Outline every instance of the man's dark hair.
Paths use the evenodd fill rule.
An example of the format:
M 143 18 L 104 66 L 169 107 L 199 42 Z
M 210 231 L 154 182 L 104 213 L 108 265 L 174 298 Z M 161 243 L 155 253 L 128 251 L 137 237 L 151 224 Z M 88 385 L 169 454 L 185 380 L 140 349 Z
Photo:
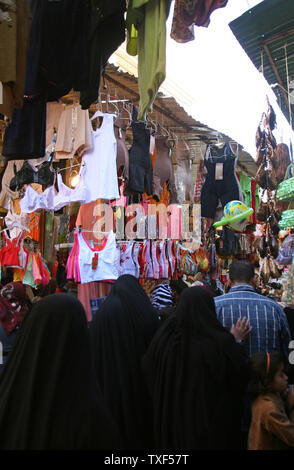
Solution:
M 254 276 L 254 268 L 252 264 L 248 262 L 244 261 L 234 261 L 230 266 L 229 270 L 229 274 L 231 281 L 236 282 L 240 282 L 249 283 L 252 279 Z

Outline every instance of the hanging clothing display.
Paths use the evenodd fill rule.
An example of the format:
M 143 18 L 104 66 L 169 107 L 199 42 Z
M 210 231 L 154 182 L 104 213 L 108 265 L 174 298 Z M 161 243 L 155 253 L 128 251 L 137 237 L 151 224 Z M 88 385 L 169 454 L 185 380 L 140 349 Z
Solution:
M 137 271 L 137 267 L 135 262 L 133 258 L 133 249 L 134 247 L 132 242 L 130 243 L 121 243 L 120 246 L 120 262 L 119 275 L 128 274 L 133 276 L 136 277 Z
M 23 231 L 24 227 L 28 228 L 29 224 L 29 218 L 27 214 L 23 213 L 17 214 L 17 213 L 14 209 L 13 201 L 10 198 L 9 203 L 8 211 L 5 217 L 5 224 L 10 234 L 10 238 L 15 238 L 19 236 Z
M 210 16 L 213 11 L 218 8 L 225 7 L 229 1 L 227 0 L 175 0 L 174 14 L 173 17 L 171 33 L 171 38 L 180 43 L 188 42 L 194 40 L 194 25 L 206 27 L 210 24 Z
M 204 164 L 207 170 L 207 173 L 205 181 L 201 191 L 201 217 L 214 218 L 217 208 L 218 200 L 220 200 L 223 208 L 228 202 L 235 200 L 243 201 L 243 197 L 239 182 L 237 178 L 235 169 L 236 165 L 237 157 L 233 152 L 229 143 L 228 142 L 221 148 L 214 146 L 208 146 L 206 152 L 204 160 Z
M 42 163 L 38 169 L 34 169 L 29 162 L 25 161 L 19 171 L 16 171 L 16 166 L 14 166 L 14 171 L 15 175 L 11 180 L 9 186 L 10 190 L 15 191 L 20 190 L 26 184 L 36 183 L 42 185 L 49 186 L 53 184 L 54 180 L 54 173 L 51 169 L 51 162 L 49 161 Z
M 82 156 L 87 151 L 92 149 L 91 123 L 90 122 L 88 110 L 83 110 L 79 104 L 75 104 L 71 105 L 64 107 L 59 119 L 57 136 L 55 148 L 55 160 L 66 159 L 72 158 L 75 154 Z
M 88 15 L 89 21 L 87 35 L 87 51 L 88 59 L 86 67 L 88 75 L 88 83 L 82 90 L 80 97 L 80 103 L 83 109 L 87 109 L 97 100 L 99 92 L 101 75 L 104 71 L 107 62 L 110 57 L 125 39 L 125 24 L 124 15 L 126 8 L 126 0 L 117 0 L 114 2 L 106 2 L 102 0 L 90 0 L 89 5 L 89 11 Z
M 87 190 L 84 180 L 83 173 L 83 169 L 81 166 L 81 170 L 79 174 L 79 183 L 75 188 L 71 188 L 67 186 L 63 183 L 61 174 L 58 172 L 57 179 L 58 192 L 54 198 L 54 211 L 58 211 L 62 208 L 71 203 L 76 202 L 85 203 Z
M 70 267 L 70 263 L 78 267 L 73 269 L 78 269 L 80 279 L 75 277 L 73 278 L 77 282 L 86 283 L 95 281 L 114 280 L 119 277 L 120 252 L 116 245 L 115 234 L 111 230 L 100 245 L 95 247 L 94 243 L 85 239 L 83 232 L 77 234 L 74 241 L 74 260 L 69 257 L 68 266 L 68 277 L 69 279 Z M 77 276 L 74 271 L 74 276 Z
M 131 124 L 133 136 L 133 142 L 129 152 L 129 180 L 125 192 L 126 194 L 135 192 L 141 194 L 145 192 L 149 195 L 153 195 L 152 180 L 152 165 L 149 151 L 150 149 L 150 132 L 147 128 L 144 122 L 138 121 L 138 111 L 135 105 L 133 106 L 132 115 L 132 124 Z
M 108 200 L 119 198 L 119 191 L 118 187 L 116 163 L 117 148 L 117 144 L 114 132 L 113 122 L 115 115 L 104 113 L 103 118 L 102 125 L 95 130 L 91 129 L 92 137 L 92 150 L 86 152 L 83 157 L 82 162 L 84 165 L 84 183 L 87 189 L 86 203 L 94 201 L 100 198 Z M 93 115 L 92 120 L 97 116 Z
M 86 87 L 88 82 L 88 70 L 87 66 L 88 60 L 87 33 L 89 12 L 87 3 L 82 0 L 45 1 L 31 0 L 32 20 L 29 53 L 28 51 L 27 68 L 26 93 L 30 95 L 41 94 L 47 97 L 49 101 L 56 101 L 72 89 L 80 91 Z
M 152 111 L 152 105 L 160 86 L 165 79 L 166 69 L 166 21 L 170 10 L 171 0 L 147 0 L 143 2 L 139 0 L 129 0 L 126 23 L 128 33 L 127 46 L 127 52 L 131 55 L 138 55 L 138 82 L 140 98 L 138 118 L 140 121 L 144 121 L 147 113 Z M 134 38 L 134 30 L 137 37 Z
M 155 138 L 156 151 L 156 155 L 153 167 L 153 197 L 156 201 L 160 201 L 160 196 L 163 190 L 163 184 L 167 181 L 167 187 L 170 193 L 170 203 L 173 204 L 178 202 L 177 192 L 175 182 L 174 172 L 171 154 L 172 146 L 169 142 L 169 136 L 160 135 L 156 135 Z
M 121 171 L 125 184 L 127 184 L 129 177 L 129 152 L 125 141 L 126 137 L 127 122 L 125 121 L 122 113 L 114 120 L 114 132 L 117 143 L 117 156 L 116 160 L 117 166 L 117 172 Z
M 46 99 L 41 95 L 37 95 L 30 97 L 25 97 L 23 101 L 23 106 L 19 109 L 14 109 L 12 120 L 8 125 L 5 130 L 3 142 L 2 155 L 6 157 L 7 160 L 18 160 L 42 158 L 45 153 L 46 125 Z
M 28 185 L 24 196 L 20 202 L 20 206 L 23 213 L 31 213 L 35 211 L 40 209 L 44 209 L 49 211 L 54 210 L 55 189 L 54 185 L 50 186 L 41 193 L 36 192 L 30 185 Z
M 54 133 L 56 131 L 58 135 L 58 130 L 60 119 L 66 105 L 65 104 L 61 102 L 56 101 L 54 102 L 47 102 L 46 115 L 46 150 L 48 146 L 52 144 Z
M 11 180 L 14 176 L 14 170 L 19 171 L 23 164 L 23 160 L 18 160 L 16 161 L 12 160 L 7 162 L 7 165 L 4 171 L 1 184 L 0 203 L 0 207 L 3 207 L 4 209 L 8 209 L 10 199 L 16 199 L 20 197 L 18 191 L 12 191 L 9 186 Z
M 194 193 L 193 189 L 192 164 L 192 160 L 190 154 L 190 150 L 188 144 L 183 141 L 184 140 L 179 140 L 176 147 L 176 152 L 177 166 L 175 179 L 178 196 L 178 201 L 180 204 L 184 204 L 188 201 L 189 202 L 193 202 Z
M 19 264 L 19 257 L 20 245 L 21 237 L 19 236 L 16 238 L 11 239 L 3 234 L 5 242 L 4 246 L 1 248 L 0 253 L 0 265 L 3 266 L 16 267 L 20 267 Z

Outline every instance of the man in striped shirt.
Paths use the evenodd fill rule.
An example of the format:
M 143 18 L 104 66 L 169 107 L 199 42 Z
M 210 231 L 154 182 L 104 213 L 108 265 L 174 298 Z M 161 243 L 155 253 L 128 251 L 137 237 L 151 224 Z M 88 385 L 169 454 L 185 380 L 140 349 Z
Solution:
M 245 316 L 249 320 L 252 331 L 247 337 L 244 345 L 247 355 L 250 356 L 257 352 L 269 352 L 276 351 L 281 352 L 287 362 L 289 355 L 289 344 L 291 337 L 288 322 L 286 316 L 282 307 L 270 298 L 257 294 L 253 287 L 254 269 L 252 264 L 244 261 L 234 261 L 230 267 L 230 281 L 231 287 L 228 293 L 215 298 L 216 311 L 218 319 L 228 331 L 236 323 L 238 319 Z

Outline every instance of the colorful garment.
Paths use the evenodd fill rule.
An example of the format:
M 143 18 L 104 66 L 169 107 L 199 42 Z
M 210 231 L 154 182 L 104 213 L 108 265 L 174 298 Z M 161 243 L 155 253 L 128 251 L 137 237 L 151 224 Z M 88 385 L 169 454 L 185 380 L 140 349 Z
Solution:
M 194 25 L 206 27 L 210 24 L 210 14 L 216 9 L 226 6 L 228 0 L 176 0 L 175 3 L 174 13 L 171 32 L 171 38 L 180 43 L 188 42 L 194 40 Z
M 131 55 L 138 55 L 138 79 L 140 99 L 138 119 L 144 121 L 147 113 L 151 111 L 153 102 L 160 86 L 165 79 L 166 55 L 166 20 L 168 16 L 170 8 L 171 0 L 129 0 L 126 22 L 128 35 L 127 42 L 127 52 Z

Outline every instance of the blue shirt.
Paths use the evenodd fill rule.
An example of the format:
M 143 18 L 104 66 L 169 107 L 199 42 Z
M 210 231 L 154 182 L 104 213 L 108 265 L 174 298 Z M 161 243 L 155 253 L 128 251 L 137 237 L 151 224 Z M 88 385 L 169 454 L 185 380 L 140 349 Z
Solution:
M 245 344 L 246 353 L 250 356 L 258 352 L 265 352 L 280 351 L 288 361 L 289 351 L 289 344 L 291 337 L 289 326 L 285 313 L 282 307 L 270 298 L 257 294 L 252 286 L 245 284 L 240 284 L 232 287 L 228 293 L 214 298 L 218 320 L 222 323 L 224 327 L 230 330 L 233 324 L 236 324 L 238 318 L 246 317 L 249 321 L 253 329 L 246 339 Z

